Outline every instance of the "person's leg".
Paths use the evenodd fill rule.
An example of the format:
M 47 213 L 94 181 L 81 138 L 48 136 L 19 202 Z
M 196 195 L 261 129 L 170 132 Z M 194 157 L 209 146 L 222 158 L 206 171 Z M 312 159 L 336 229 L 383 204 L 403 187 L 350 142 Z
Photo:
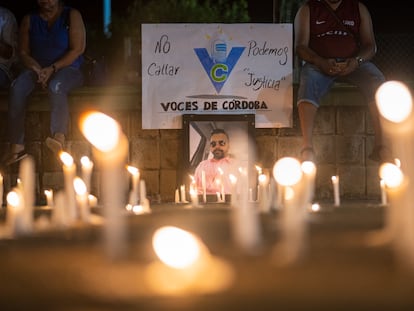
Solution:
M 0 88 L 8 88 L 10 84 L 10 79 L 6 72 L 0 68 Z
M 11 83 L 10 87 L 8 111 L 8 122 L 7 126 L 9 143 L 10 143 L 10 150 L 4 157 L 2 162 L 8 165 L 18 161 L 25 156 L 24 147 L 25 117 L 25 110 L 27 102 L 27 98 L 34 89 L 36 84 L 36 74 L 32 71 L 28 70 L 23 72 Z
M 313 139 L 313 135 L 314 123 L 320 100 L 330 89 L 334 81 L 334 77 L 327 76 L 322 73 L 314 66 L 306 63 L 301 70 L 300 82 L 297 99 L 298 111 L 302 136 L 302 147 L 300 156 L 302 160 L 314 160 Z
M 392 160 L 391 154 L 390 150 L 386 147 L 386 142 L 380 122 L 380 115 L 376 104 L 375 95 L 378 88 L 385 82 L 385 78 L 381 71 L 371 62 L 366 62 L 361 65 L 361 67 L 347 77 L 347 80 L 360 88 L 366 99 L 375 135 L 374 138 L 374 147 L 372 152 L 369 156 L 370 159 L 377 161 Z
M 83 82 L 83 76 L 80 70 L 72 67 L 65 67 L 58 71 L 51 79 L 48 85 L 48 91 L 51 107 L 51 117 L 50 130 L 52 137 L 48 137 L 46 141 L 47 146 L 55 153 L 59 152 L 63 147 L 68 126 L 69 120 L 68 93 L 75 88 L 82 86 Z
M 313 134 L 314 122 L 318 108 L 313 104 L 309 102 L 303 101 L 298 104 L 298 112 L 300 121 L 300 125 L 302 134 L 302 145 L 301 156 L 302 160 L 314 160 L 313 158 L 314 154 L 313 149 Z

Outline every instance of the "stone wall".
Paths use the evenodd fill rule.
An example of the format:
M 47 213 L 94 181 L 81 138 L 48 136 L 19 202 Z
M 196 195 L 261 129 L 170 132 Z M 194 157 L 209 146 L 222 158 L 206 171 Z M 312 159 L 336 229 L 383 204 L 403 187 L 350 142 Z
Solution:
M 71 120 L 67 143 L 67 150 L 74 158 L 79 167 L 79 160 L 82 155 L 88 155 L 93 158 L 91 147 L 80 132 L 78 126 L 79 115 L 88 110 L 95 109 L 106 113 L 120 122 L 129 140 L 129 164 L 139 168 L 143 179 L 146 183 L 148 195 L 153 202 L 174 202 L 174 193 L 182 177 L 181 162 L 183 150 L 183 130 L 143 130 L 141 124 L 141 95 L 140 88 L 124 86 L 101 88 L 83 88 L 76 91 L 70 96 Z M 315 144 L 317 156 L 316 200 L 332 200 L 333 194 L 331 180 L 331 175 L 339 175 L 341 196 L 345 199 L 355 199 L 380 200 L 380 190 L 378 172 L 378 164 L 369 160 L 366 156 L 371 152 L 373 141 L 373 132 L 367 108 L 359 91 L 350 85 L 337 84 L 324 100 L 317 116 L 315 131 Z M 60 160 L 50 153 L 44 143 L 45 139 L 49 134 L 49 109 L 44 93 L 36 93 L 31 99 L 26 118 L 26 129 L 27 151 L 35 157 L 37 176 L 37 197 L 39 204 L 44 201 L 44 189 L 50 188 L 57 190 L 63 188 L 63 175 Z M 275 162 L 283 156 L 298 156 L 301 143 L 301 137 L 296 107 L 294 104 L 293 128 L 255 129 L 256 145 L 256 163 L 266 170 L 271 171 Z M 0 93 L 0 151 L 2 154 L 7 146 L 6 135 L 7 93 Z M 18 164 L 2 172 L 5 178 L 5 194 L 15 184 L 18 171 Z M 92 192 L 100 198 L 100 186 L 99 163 L 95 163 L 92 179 Z

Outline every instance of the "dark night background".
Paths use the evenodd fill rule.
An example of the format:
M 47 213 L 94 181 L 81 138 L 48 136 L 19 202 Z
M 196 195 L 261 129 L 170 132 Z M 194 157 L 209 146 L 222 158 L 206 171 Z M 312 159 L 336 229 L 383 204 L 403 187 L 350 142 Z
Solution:
M 375 32 L 384 33 L 407 33 L 412 32 L 414 28 L 411 23 L 411 10 L 407 7 L 406 2 L 393 0 L 388 6 L 381 6 L 377 0 L 361 0 L 367 6 L 371 13 Z M 77 8 L 81 11 L 87 25 L 102 25 L 102 0 L 65 0 L 67 4 Z M 248 0 L 251 22 L 266 23 L 271 23 L 273 20 L 273 0 Z M 1 5 L 11 9 L 15 14 L 19 21 L 22 16 L 32 8 L 36 7 L 36 0 L 0 0 Z M 113 14 L 117 14 L 122 15 L 125 11 L 125 9 L 132 0 L 111 0 Z

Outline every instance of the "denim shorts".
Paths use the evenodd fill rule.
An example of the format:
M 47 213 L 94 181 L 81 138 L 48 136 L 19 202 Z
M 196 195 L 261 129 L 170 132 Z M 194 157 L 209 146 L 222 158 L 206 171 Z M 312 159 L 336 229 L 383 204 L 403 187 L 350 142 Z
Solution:
M 364 62 L 354 71 L 348 75 L 339 77 L 335 76 L 330 76 L 323 73 L 313 64 L 305 63 L 301 68 L 299 89 L 297 95 L 297 104 L 304 101 L 308 102 L 319 108 L 321 98 L 327 93 L 335 82 L 346 82 L 354 85 L 358 87 L 364 95 L 368 103 L 375 102 L 375 92 L 381 84 L 385 82 L 385 78 L 382 72 L 371 62 Z

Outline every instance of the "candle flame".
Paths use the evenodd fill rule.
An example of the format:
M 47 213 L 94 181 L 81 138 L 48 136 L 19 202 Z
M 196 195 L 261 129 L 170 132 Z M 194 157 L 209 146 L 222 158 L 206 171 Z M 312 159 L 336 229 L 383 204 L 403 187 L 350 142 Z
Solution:
M 395 188 L 401 185 L 403 181 L 404 177 L 404 176 L 401 170 L 397 165 L 390 163 L 384 163 L 380 166 L 379 175 L 380 173 L 380 178 L 384 181 L 385 185 L 390 188 Z
M 152 241 L 153 247 L 157 255 L 162 262 L 171 267 L 178 269 L 183 269 L 190 266 L 198 260 L 201 254 L 200 247 L 200 243 L 194 235 L 184 230 L 171 226 L 166 226 L 159 229 L 154 233 Z
M 232 185 L 233 183 L 233 185 L 236 184 L 237 180 L 237 177 L 235 175 L 231 174 L 229 174 L 229 179 Z
M 82 156 L 80 160 L 82 166 L 85 167 L 92 167 L 93 163 L 91 161 L 88 156 Z
M 138 168 L 131 166 L 129 166 L 128 164 L 127 169 L 129 172 L 130 173 L 134 176 L 136 176 L 140 173 L 139 172 Z
M 13 207 L 16 208 L 19 206 L 20 202 L 20 197 L 17 191 L 11 190 L 7 195 L 6 199 L 8 204 Z
M 88 141 L 98 149 L 103 152 L 107 152 L 113 150 L 117 145 L 120 139 L 121 130 L 119 124 L 115 120 L 103 113 L 97 112 L 91 112 L 84 117 L 81 121 L 81 129 L 84 135 Z
M 60 158 L 62 162 L 65 166 L 69 166 L 73 165 L 74 161 L 72 156 L 68 153 L 64 151 L 63 150 L 60 154 Z
M 259 183 L 262 185 L 268 184 L 267 183 L 268 181 L 268 177 L 264 174 L 260 174 L 258 178 Z
M 305 174 L 309 175 L 314 173 L 316 170 L 316 164 L 311 161 L 304 161 L 301 165 L 302 170 Z
M 412 109 L 412 100 L 411 96 L 410 91 L 407 86 L 400 82 L 396 81 L 387 81 L 381 85 L 378 89 L 376 93 L 376 100 L 379 112 L 382 116 L 390 121 L 397 123 L 403 121 L 408 118 L 411 113 Z
M 291 186 L 299 182 L 302 177 L 302 171 L 300 162 L 296 159 L 291 157 L 285 157 L 278 160 L 275 164 L 273 168 L 273 175 L 276 181 L 280 184 L 286 186 Z
M 87 189 L 86 185 L 82 179 L 78 177 L 75 177 L 73 181 L 73 183 L 76 194 L 81 195 L 85 195 L 87 193 Z

